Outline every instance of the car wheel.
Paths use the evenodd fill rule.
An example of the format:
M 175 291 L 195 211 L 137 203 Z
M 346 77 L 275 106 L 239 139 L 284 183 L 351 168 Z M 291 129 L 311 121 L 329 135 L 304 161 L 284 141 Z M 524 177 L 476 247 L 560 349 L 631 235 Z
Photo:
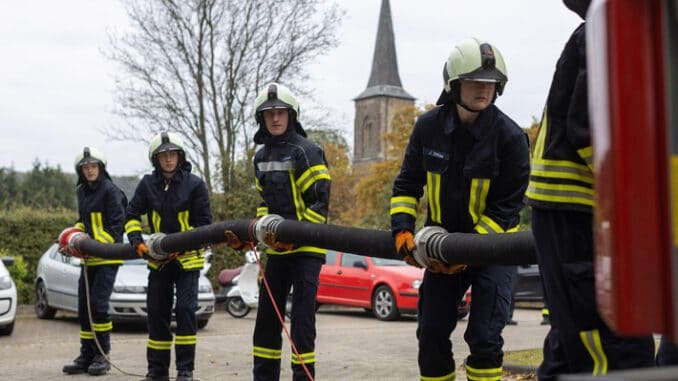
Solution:
M 372 308 L 374 316 L 378 319 L 388 321 L 397 319 L 399 316 L 394 294 L 388 286 L 382 285 L 375 290 L 372 299 Z
M 202 329 L 206 327 L 209 321 L 209 319 L 204 319 L 206 320 L 198 320 L 197 323 L 197 327 L 198 329 Z
M 247 315 L 250 311 L 250 307 L 239 297 L 231 297 L 226 299 L 226 311 L 232 316 L 237 318 L 241 318 Z
M 0 327 L 0 336 L 8 336 L 12 334 L 15 322 L 14 321 L 10 323 L 10 324 L 3 327 Z
M 47 291 L 43 281 L 39 281 L 36 286 L 36 294 L 35 311 L 38 318 L 43 319 L 53 319 L 56 313 L 56 309 L 50 307 L 48 302 L 47 295 Z

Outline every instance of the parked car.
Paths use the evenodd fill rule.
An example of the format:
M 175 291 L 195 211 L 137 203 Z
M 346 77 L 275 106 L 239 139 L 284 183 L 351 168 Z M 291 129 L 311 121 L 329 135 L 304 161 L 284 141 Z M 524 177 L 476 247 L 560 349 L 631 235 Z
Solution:
M 6 267 L 13 266 L 14 260 L 12 257 L 2 258 L 0 265 L 0 336 L 7 336 L 12 334 L 14 328 L 17 305 L 17 292 L 16 287 Z
M 78 281 L 80 274 L 80 259 L 63 255 L 58 252 L 58 244 L 53 244 L 42 256 L 38 265 L 35 287 L 36 296 L 35 311 L 38 318 L 45 319 L 53 319 L 57 310 L 77 312 L 78 300 Z M 112 322 L 145 322 L 147 318 L 146 307 L 146 295 L 149 270 L 144 259 L 125 260 L 118 271 L 110 300 L 109 313 Z M 210 283 L 205 274 L 209 269 L 212 255 L 211 251 L 205 250 L 206 262 L 199 279 L 197 321 L 199 329 L 205 327 L 214 311 L 215 297 Z
M 517 267 L 517 275 L 514 281 L 515 281 L 514 290 L 513 290 L 515 301 L 520 302 L 530 302 L 543 303 L 544 299 L 539 266 L 535 264 L 530 265 L 521 265 Z
M 317 299 L 317 304 L 333 304 L 357 307 L 361 307 L 372 312 L 377 319 L 384 320 L 396 320 L 401 314 L 416 313 L 419 296 L 418 290 L 423 278 L 424 270 L 410 266 L 403 261 L 362 256 L 328 250 L 326 257 L 326 263 L 321 268 Z M 468 314 L 470 306 L 470 292 L 459 302 L 459 315 L 462 319 Z

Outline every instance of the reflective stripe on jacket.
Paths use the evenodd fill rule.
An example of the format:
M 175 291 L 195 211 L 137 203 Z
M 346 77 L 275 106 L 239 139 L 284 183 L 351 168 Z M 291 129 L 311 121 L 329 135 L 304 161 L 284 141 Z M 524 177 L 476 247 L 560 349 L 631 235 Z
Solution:
M 419 117 L 410 138 L 400 172 L 394 183 L 391 201 L 391 219 L 393 231 L 408 230 L 414 232 L 418 201 L 423 195 L 425 186 L 428 207 L 426 225 L 442 226 L 450 232 L 501 233 L 515 231 L 519 224 L 519 213 L 523 205 L 523 198 L 529 175 L 529 153 L 527 137 L 521 128 L 492 104 L 479 115 L 477 120 L 470 126 L 461 126 L 457 114 L 456 107 L 444 106 L 436 107 Z
M 284 135 L 270 139 L 254 156 L 255 178 L 255 185 L 263 200 L 257 208 L 257 216 L 269 214 L 277 214 L 287 219 L 317 223 L 327 223 L 327 218 L 330 190 L 330 176 L 323 150 L 300 135 L 290 128 Z M 310 253 L 324 256 L 326 250 L 321 248 L 306 246 L 289 251 L 281 252 L 269 249 L 270 254 Z
M 185 231 L 211 223 L 211 213 L 208 192 L 204 181 L 197 176 L 190 173 L 191 165 L 186 161 L 170 180 L 166 181 L 162 174 L 156 171 L 149 175 L 145 175 L 136 188 L 135 193 L 127 208 L 127 221 L 124 227 L 127 233 L 142 231 L 141 216 L 146 213 L 151 232 L 173 233 Z M 201 250 L 193 250 L 179 255 L 176 259 L 184 270 L 198 270 L 204 267 L 204 258 Z M 156 266 L 149 262 L 149 267 L 156 269 Z
M 118 243 L 122 242 L 124 216 L 126 199 L 123 193 L 105 174 L 101 174 L 98 180 L 91 183 L 84 182 L 79 185 L 76 192 L 78 203 L 78 209 L 79 219 L 74 226 L 85 232 L 92 238 L 103 243 Z M 92 256 L 89 256 L 86 261 L 88 266 L 111 265 L 121 264 L 123 260 L 108 260 Z
M 558 62 L 543 114 L 532 158 L 532 167 L 530 181 L 526 195 L 528 204 L 533 207 L 551 209 L 564 209 L 587 212 L 591 212 L 594 203 L 593 190 L 594 179 L 592 165 L 593 154 L 591 144 L 588 118 L 587 77 L 585 50 L 585 31 L 583 23 L 575 31 L 566 45 Z

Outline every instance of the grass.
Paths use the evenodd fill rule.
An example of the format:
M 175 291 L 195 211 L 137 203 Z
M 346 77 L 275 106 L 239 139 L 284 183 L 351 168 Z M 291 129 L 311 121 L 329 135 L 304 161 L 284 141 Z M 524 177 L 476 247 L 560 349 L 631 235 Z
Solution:
M 504 364 L 512 364 L 526 366 L 530 366 L 537 367 L 542 361 L 543 357 L 542 348 L 534 349 L 527 350 L 504 352 Z

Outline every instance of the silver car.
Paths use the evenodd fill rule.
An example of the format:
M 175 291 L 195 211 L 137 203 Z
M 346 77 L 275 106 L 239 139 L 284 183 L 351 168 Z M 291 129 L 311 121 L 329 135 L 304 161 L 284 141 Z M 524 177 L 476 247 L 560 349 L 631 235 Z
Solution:
M 78 300 L 78 281 L 80 274 L 80 259 L 63 255 L 58 252 L 58 244 L 53 244 L 42 256 L 38 264 L 35 286 L 36 295 L 35 310 L 37 317 L 43 319 L 53 319 L 57 310 L 77 312 Z M 112 322 L 143 322 L 147 320 L 146 305 L 146 295 L 149 270 L 146 265 L 146 261 L 142 259 L 125 260 L 119 268 L 110 300 L 109 313 Z M 197 320 L 199 329 L 205 327 L 214 311 L 215 297 L 210 283 L 205 274 L 209 269 L 212 255 L 211 251 L 205 250 L 205 265 L 201 272 L 199 279 Z

